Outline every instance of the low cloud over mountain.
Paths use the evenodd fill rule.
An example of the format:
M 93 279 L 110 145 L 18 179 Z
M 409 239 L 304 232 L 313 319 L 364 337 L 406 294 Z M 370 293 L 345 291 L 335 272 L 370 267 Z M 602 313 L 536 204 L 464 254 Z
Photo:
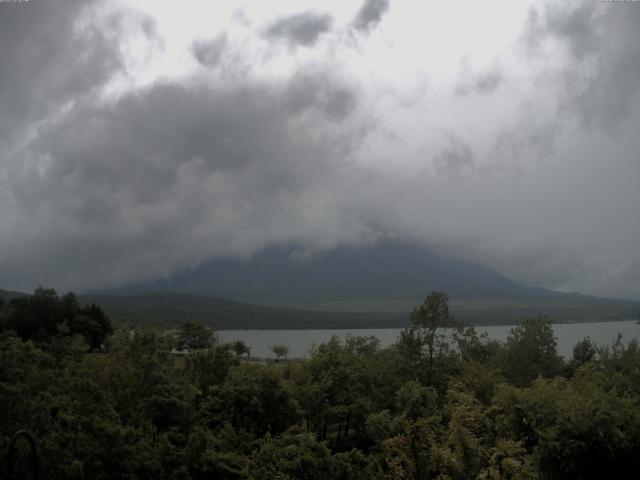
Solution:
M 304 2 L 275 10 L 263 2 L 249 2 L 242 8 L 184 3 L 163 7 L 154 2 L 71 2 L 37 0 L 0 5 L 0 167 L 0 287 L 27 290 L 40 283 L 66 290 L 112 287 L 161 278 L 218 258 L 244 258 L 275 245 L 295 245 L 305 256 L 343 246 L 369 246 L 389 237 L 408 240 L 446 254 L 487 264 L 521 283 L 601 295 L 640 298 L 639 148 L 640 98 L 640 8 L 632 2 L 514 2 L 504 6 L 469 5 L 464 15 L 450 5 L 376 1 L 328 3 L 321 11 Z

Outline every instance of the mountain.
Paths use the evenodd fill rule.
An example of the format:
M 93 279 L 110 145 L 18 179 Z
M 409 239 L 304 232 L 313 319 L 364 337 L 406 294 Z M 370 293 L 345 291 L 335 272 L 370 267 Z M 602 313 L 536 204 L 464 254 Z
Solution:
M 561 294 L 538 288 L 525 287 L 480 264 L 436 255 L 424 248 L 397 242 L 388 242 L 368 247 L 341 247 L 320 254 L 305 256 L 298 254 L 293 248 L 273 248 L 264 250 L 246 260 L 224 259 L 211 261 L 194 269 L 182 272 L 168 279 L 112 290 L 106 293 L 128 294 L 152 291 L 177 292 L 220 297 L 263 304 L 295 304 L 352 299 L 422 299 L 432 290 L 446 291 L 451 298 L 476 298 L 521 296 L 543 298 Z
M 476 324 L 512 324 L 526 317 L 543 314 L 558 322 L 613 320 L 636 318 L 640 309 L 640 302 L 630 302 L 557 292 L 537 287 L 523 286 L 480 264 L 438 255 L 418 246 L 396 242 L 388 242 L 368 247 L 342 247 L 315 255 L 302 255 L 294 248 L 269 248 L 245 260 L 213 260 L 194 269 L 183 271 L 168 279 L 79 295 L 80 303 L 97 303 L 117 321 L 126 323 L 175 325 L 187 320 L 203 321 L 219 329 L 256 328 L 281 329 L 314 328 L 358 328 L 406 326 L 409 312 L 434 289 L 449 293 L 451 310 L 457 318 Z M 7 300 L 25 294 L 0 290 L 0 298 Z
M 166 280 L 128 287 L 108 292 L 97 292 L 79 295 L 81 304 L 97 303 L 118 323 L 176 325 L 186 320 L 202 321 L 218 329 L 263 328 L 267 329 L 400 327 L 407 324 L 409 312 L 433 289 L 449 292 L 451 310 L 457 318 L 475 324 L 512 324 L 526 317 L 543 314 L 558 322 L 619 320 L 625 318 L 635 318 L 640 310 L 640 303 L 604 299 L 576 294 L 566 294 L 534 287 L 525 287 L 482 265 L 434 255 L 424 249 L 396 244 L 386 244 L 363 249 L 343 248 L 312 257 L 301 257 L 292 250 L 280 249 L 267 250 L 246 261 L 232 260 L 214 261 Z M 0 298 L 7 300 L 26 294 L 0 290 Z
M 367 247 L 342 247 L 315 255 L 302 255 L 294 248 L 272 248 L 264 250 L 246 260 L 223 259 L 211 261 L 193 269 L 181 272 L 168 279 L 104 291 L 94 301 L 119 318 L 164 320 L 175 322 L 191 316 L 221 324 L 228 328 L 348 328 L 405 325 L 411 309 L 421 302 L 430 291 L 439 290 L 448 293 L 452 310 L 456 317 L 477 324 L 499 324 L 514 323 L 525 317 L 544 314 L 559 322 L 614 320 L 637 317 L 640 303 L 599 298 L 574 293 L 568 294 L 537 287 L 524 286 L 481 264 L 437 255 L 423 247 L 397 242 L 387 242 Z

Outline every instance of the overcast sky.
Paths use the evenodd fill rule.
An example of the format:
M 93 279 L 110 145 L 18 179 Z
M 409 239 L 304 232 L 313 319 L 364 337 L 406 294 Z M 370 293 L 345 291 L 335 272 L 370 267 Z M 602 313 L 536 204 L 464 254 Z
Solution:
M 483 263 L 519 282 L 561 290 L 640 299 L 640 2 L 562 1 L 425 1 L 395 0 L 323 1 L 166 1 L 35 0 L 0 4 L 0 288 L 29 290 L 38 284 L 76 290 L 113 286 L 162 277 L 219 256 L 247 256 L 269 245 L 290 244 L 309 254 L 342 245 L 368 245 L 389 237 L 418 242 L 434 250 Z

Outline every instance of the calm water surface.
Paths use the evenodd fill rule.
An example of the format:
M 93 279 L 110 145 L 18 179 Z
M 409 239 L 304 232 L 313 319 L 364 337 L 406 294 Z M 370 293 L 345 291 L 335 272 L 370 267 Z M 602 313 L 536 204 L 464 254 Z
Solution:
M 397 328 L 388 329 L 337 329 L 315 330 L 224 330 L 218 332 L 219 339 L 225 343 L 237 340 L 243 340 L 251 348 L 251 356 L 268 358 L 275 357 L 269 348 L 276 344 L 284 344 L 290 348 L 289 358 L 306 357 L 313 346 L 328 341 L 333 335 L 337 335 L 343 341 L 348 335 L 359 336 L 376 336 L 380 341 L 382 346 L 388 346 L 395 342 L 401 330 Z M 576 343 L 588 335 L 598 346 L 609 345 L 616 339 L 618 333 L 622 334 L 625 345 L 632 339 L 640 337 L 640 326 L 632 320 L 628 321 L 588 323 L 560 324 L 553 325 L 557 341 L 558 352 L 565 357 L 571 357 L 572 350 Z M 480 333 L 486 332 L 490 338 L 502 341 L 506 340 L 509 331 L 514 325 L 477 327 L 476 331 Z

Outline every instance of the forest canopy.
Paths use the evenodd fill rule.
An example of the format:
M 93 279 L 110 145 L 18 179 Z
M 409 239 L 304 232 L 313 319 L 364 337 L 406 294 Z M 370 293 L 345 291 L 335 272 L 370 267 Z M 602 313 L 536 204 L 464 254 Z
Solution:
M 115 329 L 99 307 L 79 307 L 72 293 L 60 297 L 52 290 L 38 289 L 34 295 L 0 304 L 0 449 L 6 451 L 13 433 L 26 428 L 38 443 L 40 478 L 89 479 L 126 478 L 151 479 L 419 479 L 492 479 L 635 478 L 640 464 L 637 449 L 640 444 L 640 350 L 635 340 L 625 345 L 620 338 L 611 346 L 596 346 L 587 338 L 578 343 L 570 360 L 558 356 L 552 330 L 546 318 L 529 318 L 513 328 L 505 342 L 493 341 L 451 318 L 445 293 L 434 292 L 412 313 L 408 326 L 394 345 L 382 349 L 375 337 L 334 338 L 316 347 L 306 359 L 269 361 L 251 358 L 246 345 L 222 344 L 202 326 L 190 322 L 176 332 L 150 329 Z M 14 468 L 29 470 L 28 460 L 18 452 Z

